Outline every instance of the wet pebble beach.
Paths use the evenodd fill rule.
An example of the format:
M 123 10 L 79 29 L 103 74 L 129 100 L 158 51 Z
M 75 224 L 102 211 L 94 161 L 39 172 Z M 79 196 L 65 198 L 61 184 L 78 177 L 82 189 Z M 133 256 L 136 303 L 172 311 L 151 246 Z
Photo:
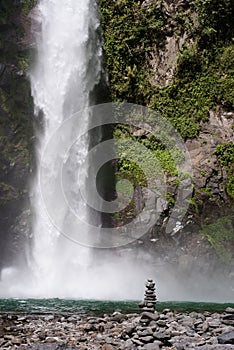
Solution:
M 234 308 L 227 308 L 224 312 L 220 313 L 202 312 L 179 312 L 166 309 L 161 312 L 152 312 L 144 311 L 141 313 L 125 314 L 118 312 L 100 315 L 84 314 L 27 314 L 5 313 L 0 314 L 0 349 L 18 349 L 47 350 L 75 349 L 86 350 L 90 349 L 111 350 L 131 349 L 144 350 L 157 350 L 161 349 L 180 350 L 194 349 L 199 350 L 217 350 L 234 349 Z

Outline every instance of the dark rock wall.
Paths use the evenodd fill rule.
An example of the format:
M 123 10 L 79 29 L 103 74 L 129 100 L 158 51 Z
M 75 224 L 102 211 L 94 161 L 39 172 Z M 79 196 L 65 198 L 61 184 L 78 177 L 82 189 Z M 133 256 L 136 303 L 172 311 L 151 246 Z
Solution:
M 0 254 L 0 267 L 7 265 L 18 259 L 19 253 L 22 253 L 26 237 L 29 233 L 30 212 L 29 211 L 29 193 L 28 193 L 30 173 L 32 159 L 33 125 L 33 107 L 30 90 L 30 85 L 26 75 L 28 65 L 29 47 L 26 42 L 26 36 L 25 29 L 28 25 L 22 1 L 4 0 L 0 4 L 0 170 Z

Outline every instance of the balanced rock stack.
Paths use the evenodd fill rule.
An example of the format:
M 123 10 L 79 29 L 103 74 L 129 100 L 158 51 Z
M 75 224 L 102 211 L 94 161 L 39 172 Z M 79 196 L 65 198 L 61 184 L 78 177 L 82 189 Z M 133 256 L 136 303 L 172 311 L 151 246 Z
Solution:
M 146 283 L 146 288 L 144 296 L 144 301 L 139 304 L 139 307 L 148 312 L 154 312 L 155 310 L 156 299 L 155 288 L 155 284 L 152 279 L 148 279 Z

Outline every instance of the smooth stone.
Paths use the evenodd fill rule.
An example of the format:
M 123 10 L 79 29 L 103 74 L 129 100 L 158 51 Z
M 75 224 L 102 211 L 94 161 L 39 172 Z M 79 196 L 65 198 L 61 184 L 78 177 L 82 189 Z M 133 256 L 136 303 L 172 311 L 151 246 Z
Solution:
M 15 337 L 12 335 L 4 335 L 4 339 L 7 340 L 11 340 Z
M 201 328 L 203 332 L 206 332 L 208 330 L 209 326 L 208 322 L 205 321 L 202 325 L 202 328 Z
M 143 341 L 142 343 L 139 339 L 133 338 L 131 339 L 134 344 L 139 345 L 143 345 Z
M 234 319 L 223 319 L 222 322 L 224 324 L 230 326 L 234 326 Z
M 12 344 L 16 345 L 20 345 L 21 344 L 21 340 L 18 338 L 13 338 L 11 341 Z
M 45 316 L 44 319 L 46 321 L 54 320 L 54 315 L 47 315 L 49 316 Z
M 161 327 L 165 327 L 167 323 L 166 321 L 160 319 L 160 320 L 157 321 L 157 325 Z
M 168 308 L 164 308 L 166 309 L 163 309 L 162 313 L 165 314 L 169 313 L 170 312 L 172 311 Z
M 234 308 L 228 307 L 225 309 L 226 314 L 227 313 L 229 313 L 234 314 Z
M 111 320 L 114 321 L 121 323 L 122 322 L 126 320 L 127 319 L 126 315 L 119 313 L 114 313 L 112 317 L 111 315 Z
M 152 329 L 148 328 L 142 331 L 140 330 L 138 330 L 137 333 L 139 336 L 140 337 L 149 336 L 153 335 L 153 333 Z
M 140 340 L 144 343 L 150 343 L 154 341 L 154 337 L 150 335 L 142 337 L 140 337 Z
M 133 347 L 133 343 L 131 339 L 129 339 L 125 342 L 125 346 L 124 349 L 130 349 L 131 350 Z
M 231 345 L 222 345 L 218 344 L 220 345 L 208 345 L 196 347 L 195 346 L 194 350 L 233 350 L 233 346 Z
M 101 349 L 104 350 L 114 350 L 115 348 L 110 344 L 104 344 Z
M 170 339 L 171 338 L 170 335 L 164 334 L 166 333 L 158 332 L 154 332 L 153 334 L 154 338 L 158 340 L 164 342 L 162 341 L 166 341 Z
M 209 327 L 213 328 L 217 328 L 221 325 L 220 324 L 219 320 L 215 320 L 208 322 Z
M 225 333 L 220 335 L 219 337 L 218 335 L 218 343 L 221 344 L 234 344 L 234 331 L 232 331 Z
M 61 340 L 57 337 L 47 337 L 45 340 L 46 344 L 47 343 L 59 342 Z
M 146 344 L 145 344 L 143 348 L 140 349 L 142 350 L 160 350 L 160 347 L 161 343 L 156 341 L 157 342 Z
M 224 314 L 222 318 L 222 320 L 224 320 L 229 319 L 234 320 L 234 314 L 230 313 L 226 313 L 228 314 Z
M 141 317 L 144 318 L 148 319 L 152 321 L 157 321 L 159 317 L 158 313 L 156 312 L 150 312 L 144 311 L 143 313 L 142 311 Z

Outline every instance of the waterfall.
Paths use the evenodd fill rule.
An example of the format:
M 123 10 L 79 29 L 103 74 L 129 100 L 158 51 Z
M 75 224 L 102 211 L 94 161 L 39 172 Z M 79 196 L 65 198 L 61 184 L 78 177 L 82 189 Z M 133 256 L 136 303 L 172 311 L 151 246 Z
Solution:
M 35 109 L 36 160 L 37 166 L 35 177 L 31 187 L 31 203 L 33 215 L 32 245 L 28 260 L 29 269 L 23 270 L 19 267 L 11 267 L 3 270 L 0 285 L 0 297 L 29 297 L 44 298 L 55 297 L 66 298 L 121 299 L 140 298 L 144 279 L 150 275 L 146 271 L 149 267 L 142 268 L 141 260 L 137 264 L 135 251 L 129 249 L 117 251 L 87 248 L 76 243 L 76 231 L 81 234 L 88 246 L 92 247 L 90 232 L 84 229 L 82 221 L 93 223 L 94 210 L 90 216 L 88 206 L 80 198 L 86 190 L 86 181 L 93 167 L 85 161 L 94 142 L 101 141 L 100 135 L 92 133 L 90 137 L 85 133 L 92 117 L 89 106 L 95 99 L 95 91 L 103 95 L 102 84 L 103 73 L 102 56 L 102 40 L 100 34 L 98 8 L 95 0 L 40 0 L 35 10 L 34 26 L 35 58 L 29 74 Z M 82 136 L 71 144 L 69 156 L 64 154 L 64 141 L 73 140 L 77 129 Z M 68 202 L 65 206 L 58 189 L 58 185 L 62 171 L 64 189 Z M 68 206 L 80 218 L 81 224 L 74 229 Z M 47 211 L 46 204 L 53 208 L 56 218 L 56 226 Z M 76 111 L 81 111 L 72 123 L 66 123 Z M 64 227 L 69 234 L 70 238 L 63 234 Z M 96 221 L 96 228 L 101 224 Z M 49 146 L 46 158 L 44 155 Z M 43 172 L 43 180 L 40 179 Z
M 33 248 L 31 265 L 33 270 L 34 286 L 36 291 L 40 290 L 41 296 L 70 295 L 70 290 L 65 288 L 61 292 L 61 286 L 72 285 L 68 281 L 76 279 L 79 273 L 79 281 L 83 280 L 82 275 L 89 264 L 90 254 L 89 250 L 71 242 L 61 234 L 63 226 L 69 223 L 67 209 L 57 196 L 56 179 L 60 170 L 56 168 L 56 160 L 50 161 L 43 159 L 43 150 L 55 132 L 64 122 L 68 118 L 77 111 L 85 111 L 90 102 L 90 94 L 101 79 L 102 59 L 102 47 L 98 36 L 99 20 L 96 2 L 92 0 L 41 0 L 38 5 L 37 10 L 38 31 L 35 38 L 37 49 L 35 65 L 30 73 L 31 88 L 35 107 L 35 114 L 39 117 L 41 112 L 43 116 L 43 128 L 38 133 L 37 161 L 38 167 L 38 173 L 31 189 L 32 206 L 34 211 L 33 228 Z M 73 202 L 76 211 L 84 220 L 88 220 L 88 210 L 84 203 L 79 202 L 79 193 L 76 174 L 82 168 L 82 181 L 78 184 L 84 188 L 88 170 L 84 168 L 83 164 L 88 152 L 89 142 L 89 136 L 85 135 L 72 146 L 68 161 L 66 162 L 65 183 L 70 202 Z M 41 195 L 39 173 L 42 166 L 50 185 L 48 198 L 54 203 L 60 222 L 59 229 L 53 225 L 45 210 L 45 205 Z M 79 125 L 71 125 L 70 129 L 65 129 L 62 136 L 67 139 L 73 134 L 73 128 L 85 129 L 89 121 L 89 113 L 84 112 L 78 121 Z M 54 144 L 55 155 L 52 151 L 52 157 L 56 157 L 62 140 L 58 138 Z M 88 232 L 82 232 L 83 235 L 88 235 Z

